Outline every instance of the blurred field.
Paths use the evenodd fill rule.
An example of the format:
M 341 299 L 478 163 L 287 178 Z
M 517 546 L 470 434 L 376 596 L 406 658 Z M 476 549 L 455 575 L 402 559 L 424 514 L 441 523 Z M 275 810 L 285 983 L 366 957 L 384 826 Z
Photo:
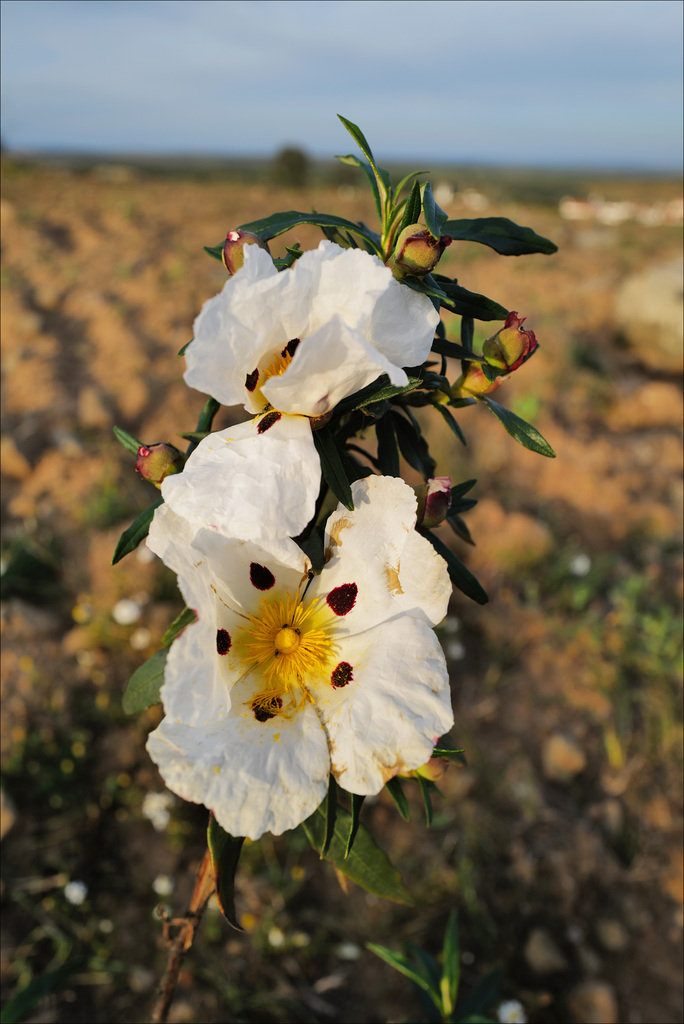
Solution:
M 449 770 L 431 831 L 426 830 L 416 792 L 411 823 L 404 824 L 385 795 L 364 809 L 366 823 L 388 848 L 415 898 L 415 907 L 388 905 L 355 889 L 346 894 L 299 836 L 246 846 L 238 878 L 238 911 L 247 934 L 233 933 L 211 909 L 184 967 L 171 1021 L 416 1021 L 423 1013 L 408 983 L 363 948 L 367 940 L 397 948 L 407 938 L 436 953 L 450 909 L 459 910 L 465 993 L 496 963 L 505 970 L 500 998 L 521 998 L 533 1022 L 681 1021 L 682 885 L 681 706 L 681 364 L 660 359 L 647 331 L 635 343 L 617 326 L 615 299 L 630 274 L 680 258 L 681 228 L 628 222 L 612 225 L 561 222 L 555 206 L 504 201 L 512 192 L 492 185 L 488 215 L 506 215 L 559 243 L 559 254 L 507 259 L 479 246 L 456 242 L 447 250 L 445 270 L 524 316 L 543 347 L 496 395 L 545 434 L 559 457 L 548 461 L 517 446 L 483 406 L 462 411 L 465 450 L 435 424 L 429 429 L 439 471 L 457 481 L 479 477 L 468 522 L 477 546 L 453 543 L 491 595 L 484 609 L 457 593 L 441 633 L 452 674 L 456 723 L 452 736 L 467 750 L 469 767 Z M 2 199 L 3 511 L 3 745 L 3 1002 L 29 986 L 26 1006 L 11 1018 L 38 1021 L 146 1021 L 165 957 L 154 909 L 161 899 L 182 914 L 204 846 L 205 812 L 176 800 L 159 831 L 142 811 L 145 795 L 164 788 L 143 747 L 160 711 L 130 721 L 120 709 L 121 694 L 132 669 L 153 652 L 180 605 L 172 575 L 157 562 L 131 555 L 112 570 L 109 560 L 120 532 L 155 496 L 111 433 L 114 422 L 149 443 L 193 429 L 205 397 L 186 389 L 176 352 L 191 336 L 193 317 L 225 280 L 223 268 L 201 251 L 233 226 L 278 210 L 314 207 L 373 223 L 373 208 L 362 191 L 314 184 L 304 193 L 261 184 L 33 168 L 7 164 Z M 676 185 L 660 182 L 605 182 L 605 197 L 651 202 L 676 196 Z M 111 612 L 122 598 L 136 602 L 136 621 L 117 623 Z M 275 256 L 296 238 L 308 249 L 321 237 L 313 228 L 278 241 Z M 86 883 L 88 897 L 78 906 L 64 896 L 69 879 Z M 29 984 L 51 971 L 43 995 Z M 244 416 L 222 410 L 217 427 Z M 450 215 L 470 216 L 455 197 Z

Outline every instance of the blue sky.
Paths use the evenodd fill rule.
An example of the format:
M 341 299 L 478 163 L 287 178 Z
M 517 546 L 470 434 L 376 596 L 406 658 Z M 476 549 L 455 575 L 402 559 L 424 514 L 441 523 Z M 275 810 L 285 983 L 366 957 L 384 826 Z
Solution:
M 682 162 L 682 4 L 675 0 L 331 0 L 5 0 L 2 4 L 2 139 L 11 148 L 268 155 L 293 143 L 320 157 L 355 150 L 335 116 L 339 112 L 361 125 L 380 159 L 409 158 L 422 163 L 441 160 L 676 170 Z

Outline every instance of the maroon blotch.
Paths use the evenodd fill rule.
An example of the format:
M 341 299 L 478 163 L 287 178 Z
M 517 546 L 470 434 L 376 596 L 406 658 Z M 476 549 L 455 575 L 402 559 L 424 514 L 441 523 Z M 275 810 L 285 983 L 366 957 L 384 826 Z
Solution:
M 245 380 L 245 387 L 250 393 L 254 391 L 257 385 L 259 377 L 259 372 L 258 368 L 251 372 L 247 374 Z
M 300 339 L 296 338 L 290 340 L 282 351 L 281 353 L 281 357 L 284 358 L 289 355 L 290 357 L 294 356 L 296 350 L 300 343 Z
M 222 628 L 217 630 L 216 639 L 216 647 L 219 655 L 226 655 L 229 651 L 232 645 L 231 637 L 228 631 Z
M 258 424 L 257 431 L 260 435 L 272 427 L 281 417 L 281 413 L 274 410 L 265 415 Z
M 327 595 L 327 602 L 332 611 L 339 616 L 345 615 L 351 611 L 355 603 L 358 591 L 357 583 L 346 583 L 335 588 Z
M 340 688 L 345 686 L 353 680 L 353 673 L 352 666 L 347 662 L 341 662 L 336 666 L 331 675 L 331 681 L 333 688 Z
M 275 584 L 275 578 L 271 571 L 266 567 L 257 563 L 253 562 L 250 565 L 250 580 L 254 587 L 262 591 L 270 589 Z
M 276 717 L 277 710 L 271 711 L 266 705 L 252 705 L 253 714 L 256 720 L 262 723 L 267 721 L 272 718 Z M 277 697 L 270 702 L 270 707 L 274 708 L 281 709 L 283 703 L 281 698 Z

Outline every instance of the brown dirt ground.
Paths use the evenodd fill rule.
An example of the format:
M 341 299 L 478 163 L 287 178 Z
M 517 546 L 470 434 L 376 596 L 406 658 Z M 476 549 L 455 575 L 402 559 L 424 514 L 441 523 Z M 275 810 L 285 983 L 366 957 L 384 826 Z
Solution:
M 411 823 L 402 823 L 384 794 L 366 810 L 368 826 L 388 849 L 417 900 L 413 908 L 397 907 L 352 889 L 347 896 L 301 838 L 265 840 L 245 850 L 236 895 L 246 935 L 231 932 L 211 910 L 183 970 L 172 1021 L 414 1021 L 420 1011 L 407 983 L 361 947 L 372 940 L 397 948 L 407 938 L 437 952 L 449 910 L 459 909 L 465 991 L 496 962 L 505 968 L 502 997 L 521 998 L 533 1021 L 681 1021 L 682 884 L 681 707 L 677 629 L 681 596 L 681 383 L 645 368 L 616 335 L 614 291 L 629 272 L 678 255 L 681 231 L 628 225 L 597 230 L 562 223 L 552 209 L 505 207 L 489 211 L 531 225 L 560 244 L 558 255 L 507 259 L 476 245 L 453 244 L 444 267 L 465 285 L 525 314 L 543 346 L 496 397 L 536 424 L 559 455 L 549 461 L 518 447 L 483 407 L 464 410 L 460 420 L 470 443 L 464 450 L 434 424 L 428 427 L 439 470 L 459 481 L 477 475 L 479 505 L 467 516 L 477 547 L 453 543 L 491 595 L 484 609 L 456 593 L 445 643 L 450 654 L 458 742 L 467 749 L 469 768 L 449 770 L 433 828 L 425 830 L 416 798 Z M 30 1021 L 145 1021 L 164 958 L 152 881 L 162 874 L 177 880 L 168 904 L 182 911 L 203 849 L 204 813 L 176 802 L 168 830 L 157 832 L 141 813 L 144 794 L 164 788 L 143 747 L 159 709 L 131 721 L 119 703 L 129 673 L 154 650 L 179 605 L 170 573 L 131 555 L 112 570 L 111 553 L 120 532 L 153 497 L 111 435 L 114 422 L 149 443 L 192 429 L 205 398 L 185 388 L 176 351 L 190 338 L 193 317 L 224 280 L 223 268 L 200 251 L 238 223 L 305 202 L 297 192 L 144 178 L 121 181 L 7 168 L 2 199 L 3 552 L 29 548 L 57 568 L 54 584 L 3 604 L 3 770 L 8 806 L 4 847 L 2 983 L 5 1001 L 33 977 L 66 963 L 73 972 L 27 1012 Z M 372 208 L 359 197 L 314 190 L 304 200 L 313 207 L 372 221 Z M 135 626 L 116 625 L 110 610 L 123 597 L 138 599 L 143 613 Z M 62 896 L 67 877 L 88 883 L 88 901 L 74 908 Z M 314 229 L 294 233 L 306 249 L 319 241 Z M 587 575 L 572 575 L 578 554 L 589 558 Z

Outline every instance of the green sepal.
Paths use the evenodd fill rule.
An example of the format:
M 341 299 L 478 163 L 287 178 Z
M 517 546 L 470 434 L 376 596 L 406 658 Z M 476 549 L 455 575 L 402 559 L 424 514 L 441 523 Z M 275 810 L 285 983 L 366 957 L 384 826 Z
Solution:
M 333 837 L 325 859 L 333 863 L 338 871 L 371 893 L 397 903 L 411 904 L 412 900 L 404 885 L 398 872 L 392 865 L 386 855 L 378 846 L 363 824 L 359 824 L 353 849 L 346 855 L 352 815 L 342 807 L 338 807 Z M 320 853 L 325 837 L 325 805 L 321 805 L 311 816 L 302 823 L 302 827 L 312 847 Z
M 333 839 L 337 814 L 337 785 L 336 781 L 332 775 L 330 775 L 328 793 L 325 802 L 325 826 L 324 841 L 320 851 L 320 856 L 323 860 L 328 853 Z
M 448 216 L 435 202 L 430 182 L 426 182 L 421 188 L 423 214 L 426 226 L 433 238 L 439 239 L 444 230 L 444 224 L 448 220 Z
M 450 1017 L 454 1012 L 460 979 L 460 948 L 457 917 L 456 911 L 450 913 L 444 936 L 442 962 L 442 976 L 441 980 L 442 992 L 442 999 L 446 1016 Z
M 467 442 L 464 434 L 460 426 L 447 407 L 436 402 L 434 406 L 446 422 L 450 429 L 463 445 L 466 446 Z
M 345 860 L 349 856 L 360 824 L 360 812 L 365 799 L 365 795 L 350 794 L 350 801 L 351 809 L 349 829 L 344 856 Z
M 394 418 L 390 415 L 386 415 L 375 423 L 375 427 L 377 438 L 377 457 L 381 472 L 384 476 L 400 477 L 400 459 L 396 436 L 393 423 Z
M 410 194 L 405 204 L 402 219 L 398 228 L 397 235 L 401 234 L 404 229 L 413 224 L 417 223 L 422 207 L 420 183 L 415 180 Z
M 428 780 L 419 775 L 418 774 L 417 779 L 421 792 L 426 819 L 427 828 L 431 826 L 433 818 L 433 812 L 431 798 L 431 786 Z
M 115 425 L 113 431 L 117 439 L 124 448 L 132 454 L 137 456 L 138 450 L 143 444 L 127 432 Z
M 550 458 L 556 458 L 554 450 L 536 428 L 519 417 L 511 411 L 500 405 L 487 396 L 480 396 L 480 400 L 484 402 L 503 425 L 506 430 L 516 441 L 529 450 Z
M 140 666 L 135 671 L 130 678 L 122 698 L 122 708 L 126 714 L 135 714 L 145 710 L 149 707 L 160 702 L 160 692 L 164 679 L 165 667 L 169 649 L 164 647 L 149 658 Z
M 426 480 L 430 479 L 434 475 L 436 464 L 430 453 L 426 442 L 416 422 L 408 419 L 400 413 L 393 412 L 393 422 L 399 446 L 401 453 L 408 464 L 423 475 Z
M 223 251 L 225 243 L 224 241 L 214 246 L 202 246 L 203 249 L 208 255 L 222 263 L 223 263 Z
M 386 782 L 385 786 L 393 800 L 402 818 L 407 822 L 410 818 L 410 810 L 408 801 L 403 791 L 402 785 L 399 779 L 395 776 Z
M 536 253 L 551 254 L 557 252 L 557 246 L 549 240 L 537 234 L 530 228 L 517 225 L 506 217 L 489 217 L 487 218 L 448 220 L 444 223 L 442 230 L 456 240 L 474 241 L 488 246 L 500 254 L 517 256 Z
M 454 761 L 463 767 L 467 767 L 467 761 L 464 748 L 458 749 L 449 748 L 444 746 L 439 741 L 433 750 L 431 757 L 439 757 Z
M 447 339 L 435 338 L 432 345 L 432 351 L 445 356 L 462 360 L 482 362 L 485 357 L 473 355 L 472 351 L 457 343 L 451 341 Z
M 179 615 L 173 621 L 162 636 L 161 642 L 164 647 L 169 647 L 185 628 L 197 620 L 197 615 L 195 611 L 189 607 L 185 607 Z
M 235 876 L 245 837 L 234 837 L 225 831 L 217 822 L 214 816 L 210 811 L 209 823 L 207 831 L 207 840 L 216 886 L 216 896 L 221 912 L 230 925 L 238 931 L 243 932 L 243 928 L 238 924 L 235 909 Z
M 163 497 L 159 496 L 155 502 L 137 516 L 133 523 L 123 532 L 118 541 L 112 559 L 113 566 L 126 555 L 134 550 L 147 535 L 155 511 L 163 502 Z
M 458 558 L 444 542 L 428 529 L 421 529 L 421 533 L 430 541 L 437 552 L 446 562 L 450 578 L 455 586 L 477 603 L 483 605 L 489 601 L 488 596 L 476 578 Z
M 313 431 L 313 439 L 320 458 L 322 472 L 326 482 L 338 499 L 351 512 L 354 508 L 351 489 L 335 439 L 328 426 Z

